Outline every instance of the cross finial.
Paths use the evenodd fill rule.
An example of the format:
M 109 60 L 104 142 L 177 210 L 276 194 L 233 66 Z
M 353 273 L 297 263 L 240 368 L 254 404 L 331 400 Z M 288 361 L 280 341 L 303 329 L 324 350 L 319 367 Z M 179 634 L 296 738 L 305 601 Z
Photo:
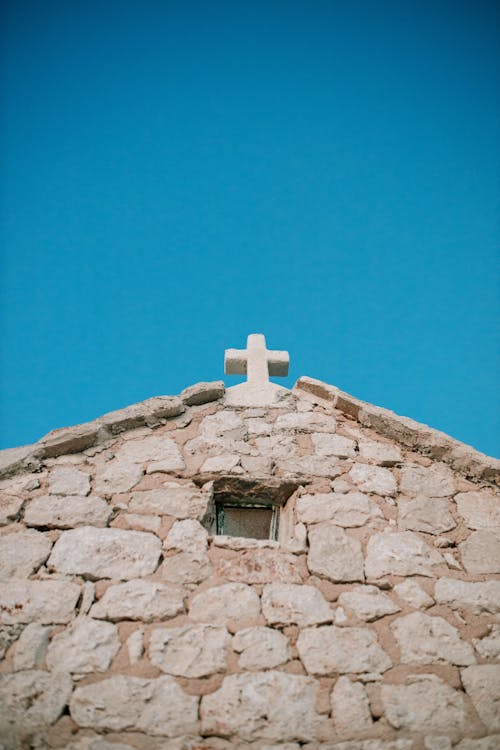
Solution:
M 224 369 L 226 374 L 232 374 L 247 375 L 247 381 L 228 390 L 229 401 L 233 403 L 252 404 L 259 402 L 271 402 L 276 400 L 284 389 L 269 382 L 269 376 L 287 376 L 289 364 L 289 355 L 287 351 L 267 350 L 264 334 L 252 334 L 248 336 L 246 350 L 229 349 L 225 351 Z

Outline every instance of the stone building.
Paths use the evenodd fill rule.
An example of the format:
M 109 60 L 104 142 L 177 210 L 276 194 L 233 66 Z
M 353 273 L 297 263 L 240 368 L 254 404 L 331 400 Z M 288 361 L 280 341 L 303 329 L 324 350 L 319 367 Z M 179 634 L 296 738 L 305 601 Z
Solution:
M 0 453 L 0 748 L 64 748 L 71 750 L 426 750 L 497 750 L 500 746 L 500 542 L 499 462 L 423 425 L 358 400 L 325 383 L 303 376 L 291 391 L 268 382 L 268 376 L 287 373 L 286 352 L 267 352 L 262 337 L 252 336 L 247 351 L 227 351 L 226 370 L 248 374 L 248 382 L 225 390 L 223 382 L 196 384 L 175 397 L 157 397 L 79 426 L 52 431 L 37 444 Z

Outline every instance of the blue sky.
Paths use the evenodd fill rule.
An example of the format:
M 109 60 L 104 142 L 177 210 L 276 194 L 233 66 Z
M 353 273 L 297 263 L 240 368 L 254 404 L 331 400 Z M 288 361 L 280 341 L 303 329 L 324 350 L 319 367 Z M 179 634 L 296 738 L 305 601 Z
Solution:
M 1 172 L 1 448 L 33 442 L 53 428 L 90 420 L 105 412 L 160 394 L 174 394 L 193 382 L 223 378 L 223 349 L 244 346 L 248 332 L 264 332 L 270 347 L 291 351 L 290 385 L 303 373 L 330 382 L 361 398 L 432 425 L 485 452 L 498 455 L 498 315 L 499 175 L 500 5 L 482 0 L 443 2 L 166 2 L 20 1 L 3 3 Z

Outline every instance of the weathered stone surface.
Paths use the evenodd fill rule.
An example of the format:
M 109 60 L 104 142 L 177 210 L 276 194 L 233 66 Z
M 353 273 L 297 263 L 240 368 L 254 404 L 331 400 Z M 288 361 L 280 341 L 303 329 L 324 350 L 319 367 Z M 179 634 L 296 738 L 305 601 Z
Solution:
M 128 440 L 121 445 L 116 451 L 116 457 L 127 462 L 138 463 L 149 463 L 157 461 L 168 464 L 171 468 L 163 470 L 170 471 L 182 470 L 185 466 L 184 461 L 177 445 L 173 439 L 167 435 L 152 434 L 138 439 Z
M 480 718 L 489 731 L 500 731 L 500 664 L 488 664 L 471 666 L 461 671 L 462 682 Z
M 300 740 L 309 740 L 314 739 L 319 718 L 315 709 L 316 683 L 311 678 L 271 671 L 265 673 L 232 675 L 225 678 L 221 687 L 212 694 L 203 696 L 200 710 L 202 730 L 203 734 L 214 734 L 225 736 L 237 736 L 247 741 L 262 739 L 279 741 Z
M 162 520 L 160 516 L 141 514 L 132 514 L 124 513 L 120 515 L 120 519 L 124 524 L 127 529 L 152 532 L 157 534 L 161 527 Z
M 238 551 L 253 549 L 262 549 L 266 548 L 273 549 L 280 549 L 280 544 L 278 541 L 269 539 L 255 539 L 247 537 L 237 537 L 226 535 L 215 535 L 211 541 L 212 547 L 218 547 Z
M 96 467 L 96 474 L 94 484 L 94 491 L 99 494 L 110 495 L 127 492 L 137 485 L 143 474 L 141 466 L 128 461 L 115 458 L 102 466 Z
M 500 532 L 500 497 L 492 493 L 485 491 L 472 491 L 468 492 L 459 493 L 455 496 L 455 500 L 459 514 L 463 517 L 468 527 L 477 530 L 484 530 Z
M 326 675 L 334 673 L 382 673 L 391 667 L 392 663 L 389 657 L 382 649 L 377 641 L 376 634 L 368 628 L 359 628 L 328 626 L 321 626 L 317 628 L 307 628 L 301 631 L 297 642 L 297 646 L 301 660 L 309 673 L 320 675 Z
M 241 456 L 239 454 L 229 453 L 207 458 L 201 467 L 201 472 L 212 473 L 227 472 L 231 472 L 240 465 Z
M 365 687 L 359 682 L 351 682 L 349 678 L 345 676 L 340 676 L 336 682 L 331 695 L 331 700 L 332 714 L 337 732 L 344 734 L 369 731 L 373 724 Z
M 208 533 L 198 521 L 193 519 L 185 519 L 174 523 L 167 536 L 164 545 L 165 549 L 176 549 L 180 551 L 195 553 L 203 553 L 208 548 Z
M 194 555 L 188 552 L 181 552 L 173 556 L 165 558 L 160 569 L 160 573 L 163 580 L 180 585 L 200 582 L 211 576 L 212 570 L 208 554 Z
M 44 458 L 55 457 L 65 454 L 74 453 L 84 450 L 95 444 L 98 439 L 99 429 L 100 426 L 98 420 L 65 428 L 54 429 L 37 442 L 37 448 Z
M 43 729 L 52 724 L 59 718 L 70 696 L 72 687 L 71 679 L 67 675 L 60 673 L 52 675 L 44 671 L 32 670 L 26 670 L 10 675 L 0 674 L 0 704 L 2 708 L 0 715 L 0 736 L 5 748 L 19 747 L 18 742 L 38 730 Z
M 74 721 L 81 726 L 114 731 L 142 731 L 155 736 L 174 736 L 195 733 L 197 728 L 198 698 L 184 693 L 173 677 L 165 676 L 155 679 L 147 679 L 125 676 L 116 676 L 97 683 L 77 687 L 73 694 L 70 704 L 70 712 Z
M 400 611 L 400 607 L 388 596 L 384 594 L 375 586 L 359 586 L 352 591 L 341 593 L 338 599 L 338 603 L 343 607 L 352 611 L 358 618 L 368 622 L 375 620 L 386 615 L 393 614 Z
M 109 742 L 101 737 L 97 736 L 90 737 L 88 736 L 83 736 L 65 746 L 64 750 L 134 750 L 131 745 L 120 742 Z
M 80 527 L 80 528 L 63 532 L 55 544 L 47 566 L 61 573 L 81 575 L 91 578 L 114 578 L 120 580 L 126 580 L 151 574 L 155 571 L 161 552 L 161 541 L 154 535 L 146 532 L 132 531 L 123 531 L 119 529 L 97 529 L 93 527 Z
M 379 533 L 372 535 L 368 542 L 365 564 L 365 571 L 367 578 L 377 578 L 387 575 L 398 575 L 402 576 L 419 575 L 430 577 L 434 576 L 433 567 L 444 562 L 442 557 L 439 553 L 424 542 L 419 536 L 409 531 Z
M 414 745 L 413 740 L 409 739 L 387 740 L 377 740 L 371 739 L 369 740 L 358 740 L 335 743 L 322 743 L 321 750 L 414 750 Z
M 127 639 L 126 643 L 130 664 L 136 664 L 142 657 L 144 653 L 144 628 L 140 628 L 132 633 Z
M 464 609 L 469 610 L 475 614 L 486 612 L 494 614 L 500 612 L 500 581 L 495 580 L 480 582 L 468 582 L 450 578 L 440 578 L 435 585 L 435 599 L 440 604 L 445 604 L 454 609 Z
M 210 443 L 217 443 L 219 438 L 224 438 L 235 441 L 247 438 L 247 428 L 242 418 L 235 411 L 229 410 L 224 410 L 212 415 L 207 416 L 201 421 L 199 431 L 200 436 Z
M 222 627 L 201 624 L 199 625 L 190 625 L 174 628 L 163 628 L 154 630 L 151 636 L 149 652 L 151 662 L 160 669 L 168 674 L 186 677 L 197 678 L 209 675 L 225 669 L 226 665 L 228 647 L 231 639 L 226 629 Z
M 288 639 L 281 632 L 265 627 L 254 627 L 238 631 L 232 642 L 233 649 L 240 654 L 239 661 L 240 668 L 252 670 L 269 669 L 284 663 L 290 659 L 290 648 Z
M 90 525 L 98 527 L 105 527 L 113 511 L 106 501 L 95 495 L 88 496 L 76 495 L 66 496 L 48 495 L 35 498 L 27 506 L 24 517 L 25 523 L 29 526 L 39 526 L 55 528 L 70 528 L 81 525 Z
M 26 581 L 17 580 L 0 584 L 0 622 L 7 624 L 37 622 L 43 624 L 67 623 L 74 614 L 74 609 L 81 592 L 81 586 L 65 581 L 56 580 Z
M 45 562 L 49 555 L 52 545 L 49 539 L 42 533 L 32 530 L 25 530 L 0 536 L 0 579 L 21 578 L 27 577 L 39 568 L 41 564 Z
M 414 496 L 422 495 L 429 497 L 445 497 L 454 494 L 456 487 L 453 473 L 449 467 L 442 463 L 435 463 L 428 467 L 418 466 L 404 466 L 401 471 L 400 486 L 401 492 L 407 495 Z
M 334 417 L 316 412 L 304 412 L 300 413 L 293 412 L 279 415 L 275 423 L 275 430 L 294 430 L 298 432 L 313 432 L 317 433 L 321 432 L 330 433 L 334 433 L 336 429 L 336 421 Z
M 310 476 L 334 478 L 343 473 L 345 469 L 341 462 L 341 460 L 334 456 L 305 455 L 290 459 L 283 459 L 276 462 L 281 472 L 288 474 L 300 476 Z
M 106 622 L 97 621 L 87 617 L 77 618 L 66 630 L 55 635 L 50 644 L 47 654 L 47 664 L 50 670 L 81 674 L 93 672 L 102 672 L 107 670 L 120 647 L 120 642 L 116 625 Z
M 108 588 L 101 599 L 93 606 L 90 613 L 92 617 L 114 621 L 125 620 L 141 620 L 147 622 L 157 619 L 163 619 L 176 616 L 184 610 L 182 589 L 156 581 L 138 579 L 125 582 Z
M 260 454 L 265 456 L 270 457 L 274 460 L 281 458 L 288 458 L 295 455 L 297 452 L 297 444 L 295 438 L 287 435 L 280 434 L 267 437 L 258 437 L 255 442 L 257 448 Z
M 190 604 L 189 615 L 193 621 L 222 625 L 231 620 L 251 620 L 260 616 L 260 601 L 258 596 L 250 586 L 242 583 L 228 583 L 204 590 L 195 596 Z
M 381 697 L 387 718 L 391 725 L 397 729 L 420 733 L 424 727 L 427 733 L 446 733 L 455 738 L 460 737 L 464 726 L 465 714 L 464 700 L 461 693 L 453 689 L 435 675 L 425 674 L 408 677 L 405 685 L 393 685 L 387 684 L 381 686 Z
M 231 581 L 242 582 L 252 584 L 269 583 L 273 581 L 287 583 L 301 583 L 301 573 L 296 556 L 273 549 L 250 549 L 237 554 L 229 559 L 218 559 L 214 564 L 217 574 Z
M 145 426 L 156 426 L 163 419 L 168 419 L 181 415 L 185 410 L 184 405 L 180 398 L 176 397 L 162 396 L 157 396 L 115 411 L 109 412 L 98 419 L 98 422 L 104 426 L 113 434 L 117 434 L 126 430 L 131 430 Z
M 461 666 L 474 664 L 476 660 L 471 645 L 460 638 L 458 630 L 441 617 L 433 617 L 420 612 L 415 612 L 399 618 L 390 624 L 400 649 L 402 663 L 417 664 L 428 664 L 446 662 Z
M 333 520 L 335 524 L 344 527 L 355 527 L 363 525 L 372 518 L 382 517 L 382 513 L 376 504 L 366 495 L 360 492 L 334 493 L 323 494 L 307 494 L 299 498 L 297 502 L 297 519 L 305 523 L 317 523 L 328 520 Z
M 264 586 L 262 597 L 262 610 L 267 623 L 277 625 L 297 624 L 303 626 L 332 622 L 333 618 L 333 612 L 328 603 L 318 589 L 312 586 L 304 585 L 274 583 Z
M 215 401 L 223 397 L 225 392 L 225 386 L 223 381 L 214 381 L 212 382 L 203 382 L 197 383 L 185 389 L 181 392 L 180 397 L 186 406 L 196 406 Z
M 9 625 L 0 625 L 0 660 L 3 659 L 11 645 L 15 642 L 23 631 L 23 624 L 11 624 Z
M 90 491 L 90 477 L 88 473 L 69 466 L 54 467 L 48 474 L 48 480 L 49 494 L 58 495 L 77 495 L 86 496 Z
M 494 625 L 496 624 L 490 626 L 491 632 L 486 636 L 480 639 L 474 639 L 473 642 L 476 650 L 480 656 L 486 659 L 500 659 L 500 625 Z
M 366 439 L 359 439 L 358 444 L 359 454 L 361 458 L 371 460 L 382 466 L 393 466 L 402 461 L 402 455 L 399 446 Z
M 500 745 L 500 734 L 496 734 L 478 739 L 464 739 L 455 746 L 455 750 L 497 750 Z
M 473 575 L 479 574 L 500 573 L 500 535 L 496 535 L 488 531 L 482 530 L 472 532 L 470 536 L 464 541 L 458 545 L 463 565 L 467 572 Z
M 394 586 L 394 591 L 400 599 L 401 599 L 411 606 L 417 609 L 422 608 L 428 608 L 434 604 L 434 600 L 414 581 L 410 580 L 406 580 Z
M 129 505 L 129 510 L 134 513 L 140 513 L 164 515 L 170 515 L 180 519 L 195 518 L 200 520 L 206 512 L 208 498 L 206 494 L 199 491 L 194 485 L 173 483 L 165 483 L 164 489 L 146 490 L 141 492 L 137 491 L 132 493 Z
M 325 576 L 336 582 L 364 581 L 363 568 L 363 557 L 359 540 L 349 536 L 331 521 L 312 526 L 309 530 L 309 539 L 310 547 L 307 559 L 307 564 L 310 572 Z
M 420 496 L 412 500 L 402 499 L 398 500 L 398 525 L 400 529 L 415 531 L 420 531 L 432 534 L 439 534 L 455 528 L 456 524 L 448 508 L 448 501 L 435 498 L 429 498 L 424 496 Z
M 355 441 L 343 436 L 324 433 L 313 433 L 311 437 L 315 453 L 321 456 L 336 456 L 340 458 L 353 458 L 357 455 L 355 449 L 356 445 Z
M 51 631 L 50 627 L 35 623 L 31 623 L 24 629 L 17 642 L 15 647 L 14 658 L 14 671 L 34 669 L 39 668 L 44 660 L 49 640 L 49 636 Z
M 0 498 L 0 526 L 6 525 L 16 519 L 24 503 L 23 497 L 1 493 Z
M 356 463 L 349 472 L 349 477 L 353 483 L 359 486 L 360 490 L 364 492 L 373 493 L 383 496 L 394 496 L 397 490 L 396 481 L 392 473 L 387 469 L 372 465 Z

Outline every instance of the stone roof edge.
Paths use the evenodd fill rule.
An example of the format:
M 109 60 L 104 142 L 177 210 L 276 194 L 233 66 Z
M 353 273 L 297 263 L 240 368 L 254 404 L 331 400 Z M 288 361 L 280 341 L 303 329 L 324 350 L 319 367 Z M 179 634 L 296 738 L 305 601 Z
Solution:
M 440 431 L 406 417 L 400 416 L 390 410 L 364 402 L 342 391 L 336 387 L 303 375 L 295 384 L 294 390 L 307 392 L 324 401 L 331 403 L 333 407 L 354 418 L 363 426 L 372 428 L 385 437 L 395 440 L 408 449 L 419 453 L 430 458 L 444 462 L 469 479 L 491 483 L 500 484 L 500 460 L 486 455 Z
M 197 383 L 183 390 L 179 396 L 157 396 L 121 409 L 110 412 L 92 421 L 77 425 L 53 430 L 33 444 L 0 451 L 0 478 L 6 478 L 27 471 L 35 471 L 39 469 L 43 459 L 78 452 L 101 444 L 123 432 L 145 426 L 155 427 L 163 420 L 174 418 L 183 414 L 187 408 L 200 405 L 221 399 L 225 393 L 225 384 L 221 381 Z

